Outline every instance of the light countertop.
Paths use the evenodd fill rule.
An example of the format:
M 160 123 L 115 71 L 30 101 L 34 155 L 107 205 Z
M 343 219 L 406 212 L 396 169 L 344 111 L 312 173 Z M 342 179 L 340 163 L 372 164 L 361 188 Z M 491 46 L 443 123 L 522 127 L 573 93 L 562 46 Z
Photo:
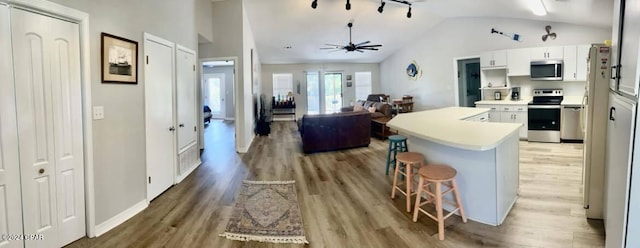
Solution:
M 483 151 L 492 149 L 496 147 L 514 133 L 518 134 L 519 128 L 523 125 L 516 123 L 506 123 L 484 122 L 466 121 L 462 119 L 485 113 L 491 110 L 487 108 L 448 107 L 439 109 L 400 114 L 395 117 L 387 123 L 387 126 L 400 131 L 400 134 L 406 133 L 419 138 L 445 145 L 462 149 L 470 150 Z
M 583 97 L 584 96 L 564 96 L 561 105 L 566 106 L 580 106 L 582 105 Z
M 480 104 L 481 105 L 527 105 L 531 100 L 531 98 L 524 98 L 520 100 L 514 101 L 509 98 L 508 98 L 504 100 L 484 100 L 475 102 L 476 105 Z

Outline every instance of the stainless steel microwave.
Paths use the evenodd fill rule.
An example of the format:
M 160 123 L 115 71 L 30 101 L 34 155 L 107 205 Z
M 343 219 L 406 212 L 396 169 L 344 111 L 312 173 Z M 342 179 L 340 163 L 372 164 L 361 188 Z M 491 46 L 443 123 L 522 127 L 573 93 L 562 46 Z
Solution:
M 542 60 L 540 61 L 531 61 L 530 76 L 531 80 L 557 81 L 563 80 L 563 60 Z

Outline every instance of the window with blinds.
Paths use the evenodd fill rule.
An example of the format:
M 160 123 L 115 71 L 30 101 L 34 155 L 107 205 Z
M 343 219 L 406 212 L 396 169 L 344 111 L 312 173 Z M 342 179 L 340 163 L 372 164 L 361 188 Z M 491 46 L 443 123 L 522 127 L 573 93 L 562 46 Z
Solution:
M 293 92 L 293 87 L 292 74 L 288 73 L 279 73 L 281 74 L 274 73 L 273 76 L 273 95 L 277 100 L 279 96 L 280 97 L 286 97 L 289 92 Z
M 372 93 L 372 79 L 371 72 L 355 72 L 355 94 L 356 100 L 366 100 L 368 95 Z

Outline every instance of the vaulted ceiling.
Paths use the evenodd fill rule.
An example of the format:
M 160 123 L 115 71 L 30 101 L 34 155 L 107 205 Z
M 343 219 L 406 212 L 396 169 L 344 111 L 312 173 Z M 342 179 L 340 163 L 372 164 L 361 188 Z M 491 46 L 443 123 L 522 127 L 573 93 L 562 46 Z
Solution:
M 383 13 L 378 13 L 377 9 L 380 5 L 380 0 L 351 0 L 351 10 L 345 10 L 346 0 L 319 0 L 316 10 L 311 8 L 311 0 L 245 0 L 245 6 L 261 61 L 266 64 L 288 63 L 341 62 L 379 62 L 397 50 L 424 34 L 431 28 L 447 18 L 470 17 L 489 17 L 512 18 L 560 22 L 599 27 L 610 27 L 612 22 L 613 0 L 542 0 L 548 12 L 547 16 L 535 16 L 528 7 L 530 0 L 408 0 L 412 3 L 412 18 L 406 18 L 407 6 L 387 1 Z M 353 20 L 353 43 L 371 41 L 371 44 L 384 44 L 380 51 L 367 51 L 365 53 L 319 50 L 327 44 L 347 44 L 349 40 L 347 23 Z

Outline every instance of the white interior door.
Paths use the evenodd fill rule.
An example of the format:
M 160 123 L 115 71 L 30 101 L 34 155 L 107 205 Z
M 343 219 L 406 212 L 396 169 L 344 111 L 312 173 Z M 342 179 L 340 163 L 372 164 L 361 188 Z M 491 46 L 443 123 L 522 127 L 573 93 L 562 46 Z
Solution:
M 145 33 L 144 48 L 144 53 L 146 58 L 145 71 L 145 105 L 146 125 L 147 181 L 148 185 L 147 190 L 147 200 L 151 201 L 171 186 L 174 181 L 175 147 L 174 138 L 175 130 L 173 114 L 173 91 L 172 89 L 174 72 L 173 68 L 174 58 L 174 44 L 160 38 Z
M 0 60 L 0 224 L 0 234 L 19 234 L 23 232 L 22 219 L 22 211 L 20 186 L 20 173 L 17 130 L 16 121 L 15 108 L 14 85 L 11 43 L 11 37 L 9 17 L 9 9 L 4 5 L 0 4 L 0 54 L 4 54 L 5 58 Z M 12 240 L 0 239 L 0 247 L 24 247 L 23 240 Z
M 11 10 L 12 20 L 12 32 L 14 59 L 16 101 L 19 141 L 23 204 L 24 234 L 41 234 L 44 239 L 25 241 L 26 247 L 58 247 L 85 236 L 83 138 L 80 69 L 79 25 L 15 8 Z
M 176 51 L 177 95 L 178 137 L 178 144 L 179 154 L 185 149 L 196 143 L 196 120 L 197 116 L 196 97 L 196 70 L 195 72 L 196 56 L 194 51 L 178 46 Z

